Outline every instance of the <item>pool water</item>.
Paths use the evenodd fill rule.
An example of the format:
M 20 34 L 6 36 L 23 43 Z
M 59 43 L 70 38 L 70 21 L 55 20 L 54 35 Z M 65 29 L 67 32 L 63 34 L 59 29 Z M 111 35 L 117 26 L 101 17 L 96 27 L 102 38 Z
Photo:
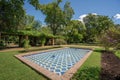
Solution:
M 46 69 L 59 75 L 62 75 L 75 64 L 82 59 L 85 55 L 86 54 L 91 50 L 84 49 L 74 48 L 63 48 L 65 49 L 61 49 L 47 52 L 43 52 L 35 54 L 24 56 L 23 57 L 31 61 L 36 64 L 37 64 L 42 67 Z

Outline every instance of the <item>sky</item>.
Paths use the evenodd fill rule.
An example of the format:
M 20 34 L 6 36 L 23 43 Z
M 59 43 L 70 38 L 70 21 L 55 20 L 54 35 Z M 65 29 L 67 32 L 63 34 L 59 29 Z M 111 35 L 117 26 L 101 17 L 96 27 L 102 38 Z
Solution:
M 97 15 L 102 15 L 109 16 L 109 18 L 111 18 L 116 24 L 120 24 L 120 0 L 66 0 L 62 0 L 62 4 L 61 2 L 60 6 L 63 7 L 66 1 L 69 1 L 71 3 L 71 7 L 73 8 L 75 13 L 72 19 L 83 21 L 81 20 L 89 13 L 91 13 Z M 44 19 L 45 21 L 45 15 L 42 14 L 41 11 L 35 9 L 33 6 L 26 2 L 24 6 L 25 9 L 27 14 L 31 15 L 35 17 L 35 20 L 38 20 L 42 22 L 42 24 L 45 24 Z M 39 0 L 41 4 L 46 4 L 53 1 L 55 0 Z

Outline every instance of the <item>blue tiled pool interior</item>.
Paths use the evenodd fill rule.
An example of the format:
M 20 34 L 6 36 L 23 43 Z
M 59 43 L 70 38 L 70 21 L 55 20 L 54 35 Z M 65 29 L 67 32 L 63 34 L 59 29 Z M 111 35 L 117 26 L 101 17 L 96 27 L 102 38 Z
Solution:
M 61 49 L 47 52 L 43 52 L 35 54 L 24 56 L 23 57 L 33 62 L 34 63 L 35 63 L 44 68 L 59 75 L 62 75 L 75 64 L 82 59 L 85 55 L 86 54 L 91 50 L 76 48 L 63 48 L 65 49 Z

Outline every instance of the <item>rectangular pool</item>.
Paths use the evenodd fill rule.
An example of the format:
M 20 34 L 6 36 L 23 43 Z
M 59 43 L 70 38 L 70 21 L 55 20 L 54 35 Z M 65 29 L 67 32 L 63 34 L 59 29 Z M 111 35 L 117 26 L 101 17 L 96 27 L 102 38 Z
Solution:
M 73 48 L 61 48 L 63 49 L 54 50 L 50 51 L 40 52 L 34 54 L 30 54 L 21 56 L 22 58 L 26 59 L 26 60 L 31 62 L 37 65 L 38 66 L 39 66 L 49 71 L 50 72 L 54 73 L 59 76 L 62 76 L 63 75 L 70 69 L 78 62 L 88 53 L 92 50 L 87 49 Z

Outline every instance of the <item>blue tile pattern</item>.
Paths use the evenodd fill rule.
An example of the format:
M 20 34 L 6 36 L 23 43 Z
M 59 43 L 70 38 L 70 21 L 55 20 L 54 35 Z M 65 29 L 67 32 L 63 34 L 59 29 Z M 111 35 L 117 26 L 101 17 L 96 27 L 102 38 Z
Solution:
M 23 57 L 39 65 L 40 66 L 41 66 L 46 69 L 59 75 L 62 75 L 76 63 L 82 58 L 86 55 L 85 54 L 89 52 L 90 50 L 75 48 L 65 48 L 63 49 L 52 51 L 39 53 L 25 56 Z

